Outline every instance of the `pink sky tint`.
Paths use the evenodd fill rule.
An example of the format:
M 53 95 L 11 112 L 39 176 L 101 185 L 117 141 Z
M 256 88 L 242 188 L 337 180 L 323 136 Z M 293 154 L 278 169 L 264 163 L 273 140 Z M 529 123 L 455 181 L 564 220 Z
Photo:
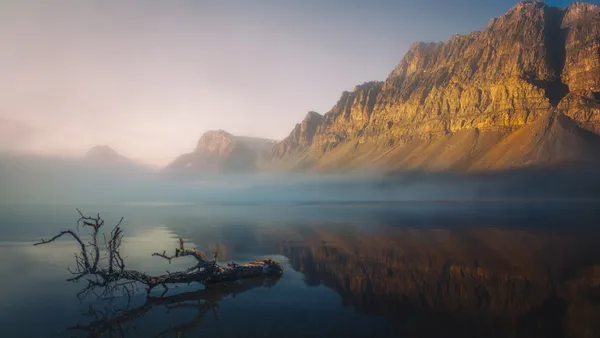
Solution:
M 17 0 L 0 2 L 0 65 L 3 75 L 0 81 L 0 123 L 12 123 L 30 131 L 25 141 L 20 132 L 10 139 L 0 139 L 6 149 L 20 137 L 18 149 L 38 153 L 82 154 L 93 145 L 106 144 L 126 156 L 148 163 L 163 165 L 182 153 L 190 151 L 202 133 L 212 129 L 224 129 L 233 134 L 283 139 L 310 109 L 324 114 L 334 105 L 342 92 L 368 80 L 383 80 L 399 61 L 410 44 L 417 40 L 442 40 L 455 33 L 463 33 L 484 27 L 491 16 L 502 14 L 513 2 L 499 1 L 502 5 L 486 6 L 481 1 L 460 0 L 455 3 L 471 18 L 476 10 L 477 20 L 453 17 L 442 26 L 436 24 L 440 19 L 419 1 L 271 1 L 120 1 Z M 455 7 L 448 7 L 442 15 L 451 15 Z M 441 1 L 429 1 L 444 7 Z

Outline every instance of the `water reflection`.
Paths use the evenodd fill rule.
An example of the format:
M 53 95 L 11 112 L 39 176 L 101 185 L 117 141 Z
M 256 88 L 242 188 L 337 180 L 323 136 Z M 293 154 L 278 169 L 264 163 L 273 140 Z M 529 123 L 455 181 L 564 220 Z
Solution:
M 106 304 L 103 311 L 99 305 L 91 306 L 87 313 L 87 317 L 93 318 L 92 320 L 69 328 L 75 332 L 82 333 L 86 337 L 100 337 L 104 336 L 124 337 L 129 335 L 144 336 L 156 336 L 160 337 L 169 336 L 181 337 L 184 333 L 194 330 L 202 323 L 206 316 L 210 313 L 214 320 L 218 320 L 219 303 L 227 296 L 235 297 L 254 288 L 264 287 L 268 288 L 272 287 L 278 282 L 278 278 L 257 278 L 244 280 L 237 283 L 229 283 L 195 291 L 185 292 L 168 296 L 147 298 L 141 305 L 119 309 L 115 309 L 113 304 Z M 190 320 L 172 325 L 169 321 L 163 320 L 166 328 L 159 328 L 151 332 L 144 330 L 145 324 L 134 325 L 137 320 L 144 318 L 150 311 L 162 306 L 169 312 L 175 312 L 182 309 L 195 314 Z
M 310 285 L 324 284 L 341 294 L 345 303 L 361 311 L 385 314 L 394 320 L 397 330 L 411 336 L 494 336 L 503 337 L 526 336 L 553 337 L 572 336 L 583 337 L 600 334 L 600 297 L 600 250 L 597 239 L 583 235 L 552 234 L 522 230 L 491 229 L 431 230 L 391 230 L 384 234 L 350 236 L 337 234 L 324 229 L 316 231 L 301 244 L 283 245 L 282 252 L 290 258 L 292 266 L 306 275 L 306 282 Z
M 597 213 L 596 209 L 561 207 L 552 209 L 529 207 L 508 211 L 503 209 L 479 211 L 467 210 L 427 214 L 405 214 L 395 218 L 393 208 L 379 214 L 371 226 L 342 219 L 337 222 L 302 222 L 274 225 L 227 223 L 217 227 L 198 229 L 189 234 L 198 242 L 219 240 L 224 252 L 230 256 L 244 256 L 246 252 L 277 252 L 289 258 L 292 268 L 303 273 L 308 286 L 325 285 L 341 295 L 344 303 L 360 312 L 381 314 L 394 321 L 394 334 L 421 337 L 489 336 L 494 337 L 600 337 L 600 229 L 596 228 Z M 239 241 L 236 236 L 229 236 L 241 227 L 248 233 L 243 236 L 248 241 Z M 386 225 L 381 219 L 391 220 L 394 225 Z M 182 227 L 190 230 L 189 224 Z
M 261 283 L 237 284 L 215 291 L 201 291 L 159 301 L 141 299 L 138 307 L 111 315 L 109 321 L 101 318 L 81 323 L 88 329 L 82 335 L 109 335 L 115 323 L 142 328 L 139 332 L 126 331 L 126 336 L 151 336 L 170 328 L 189 329 L 191 335 L 224 336 L 269 336 L 480 337 L 599 337 L 600 333 L 600 233 L 597 204 L 557 204 L 549 205 L 398 205 L 282 207 L 277 209 L 260 207 L 176 207 L 127 210 L 129 225 L 124 247 L 131 259 L 131 266 L 152 272 L 185 267 L 186 262 L 176 262 L 179 266 L 171 266 L 148 256 L 153 251 L 172 248 L 180 236 L 200 250 L 210 252 L 217 250 L 222 260 L 242 262 L 271 255 L 284 263 L 286 271 L 279 282 L 270 289 L 261 287 Z M 66 309 L 70 290 L 54 287 L 66 276 L 55 268 L 72 257 L 65 253 L 63 261 L 55 261 L 68 250 L 62 246 L 53 253 L 36 251 L 17 245 L 0 247 L 1 257 L 24 257 L 29 268 L 23 278 L 0 291 L 9 300 L 23 299 L 25 288 L 37 305 L 2 305 L 0 330 L 47 318 L 45 323 L 67 328 L 82 320 L 69 309 L 60 314 L 50 313 L 36 306 L 63 302 Z M 218 322 L 201 319 L 212 314 L 210 304 L 219 304 Z M 30 328 L 28 332 L 12 336 L 49 336 Z M 18 264 L 0 266 L 3 274 L 13 272 Z M 63 331 L 57 336 L 73 336 L 73 330 Z M 186 307 L 170 308 L 180 300 Z M 35 289 L 40 284 L 53 286 L 49 288 Z M 176 329 L 169 332 L 170 336 L 178 334 Z M 38 277 L 32 271 L 42 271 Z

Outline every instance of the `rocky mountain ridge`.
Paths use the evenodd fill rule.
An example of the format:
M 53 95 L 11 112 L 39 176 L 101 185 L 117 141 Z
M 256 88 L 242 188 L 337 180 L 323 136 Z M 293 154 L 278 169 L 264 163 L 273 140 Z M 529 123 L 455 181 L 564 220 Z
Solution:
M 600 131 L 600 7 L 579 2 L 563 9 L 549 6 L 540 1 L 522 1 L 502 16 L 491 20 L 485 29 L 465 35 L 456 35 L 446 42 L 413 44 L 403 59 L 384 82 L 367 82 L 342 95 L 336 105 L 324 115 L 311 112 L 288 136 L 274 147 L 272 168 L 276 170 L 311 170 L 322 171 L 353 170 L 367 166 L 402 168 L 483 170 L 528 165 L 559 164 L 569 152 L 579 154 L 584 158 L 598 159 L 597 135 Z M 545 143 L 530 143 L 525 136 L 510 136 L 521 129 L 551 116 L 560 115 L 559 121 L 572 120 L 575 125 L 560 122 L 551 135 L 565 137 L 546 141 L 583 148 L 559 149 L 564 153 L 527 160 L 527 154 L 548 148 Z M 498 155 L 506 148 L 518 148 L 510 156 Z M 566 124 L 570 126 L 569 132 L 556 132 Z M 440 151 L 448 156 L 444 161 L 439 160 Z M 591 144 L 583 143 L 578 139 L 591 140 Z
M 213 174 L 220 173 L 250 173 L 258 171 L 268 159 L 268 156 L 275 142 L 267 139 L 238 136 L 233 135 L 223 130 L 213 130 L 205 133 L 201 136 L 195 148 L 192 152 L 179 156 L 164 169 L 166 173 L 177 175 L 189 175 L 193 176 L 197 174 L 209 173 Z

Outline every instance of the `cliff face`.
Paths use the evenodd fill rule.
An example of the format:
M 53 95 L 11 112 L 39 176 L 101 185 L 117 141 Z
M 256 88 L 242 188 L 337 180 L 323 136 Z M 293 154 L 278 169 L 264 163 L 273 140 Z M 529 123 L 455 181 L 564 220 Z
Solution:
M 568 85 L 570 92 L 559 104 L 559 108 L 586 128 L 600 134 L 600 21 L 600 7 L 588 4 L 576 3 L 567 9 L 561 25 L 561 30 L 565 36 L 565 61 L 562 76 L 563 82 Z
M 503 16 L 492 19 L 484 30 L 461 36 L 455 36 L 445 43 L 418 43 L 413 45 L 400 63 L 384 82 L 370 82 L 357 87 L 351 92 L 344 92 L 336 105 L 327 113 L 318 125 L 311 125 L 310 129 L 315 131 L 311 142 L 299 143 L 296 130 L 276 147 L 275 155 L 279 159 L 288 158 L 291 166 L 327 170 L 358 167 L 367 163 L 441 169 L 459 167 L 464 170 L 487 169 L 479 159 L 509 134 L 546 116 L 555 110 L 573 119 L 580 128 L 600 133 L 600 51 L 600 6 L 577 3 L 564 9 L 549 6 L 540 1 L 525 1 L 518 4 Z M 462 157 L 456 160 L 450 159 L 445 163 L 433 162 L 422 157 L 432 157 L 444 144 Z M 506 166 L 523 165 L 517 160 L 523 154 L 516 154 Z M 419 147 L 420 158 L 416 161 L 406 157 Z
M 293 130 L 287 138 L 277 144 L 273 149 L 273 156 L 278 157 L 282 157 L 289 153 L 295 152 L 306 149 L 312 144 L 313 138 L 323 120 L 323 116 L 315 112 L 309 112 L 301 123 L 297 124 Z
M 207 132 L 201 136 L 193 152 L 181 155 L 177 158 L 164 169 L 165 172 L 175 175 L 193 176 L 198 174 L 239 173 L 246 173 L 255 172 L 268 157 L 270 151 L 274 144 L 271 140 L 256 138 L 236 136 L 221 130 Z

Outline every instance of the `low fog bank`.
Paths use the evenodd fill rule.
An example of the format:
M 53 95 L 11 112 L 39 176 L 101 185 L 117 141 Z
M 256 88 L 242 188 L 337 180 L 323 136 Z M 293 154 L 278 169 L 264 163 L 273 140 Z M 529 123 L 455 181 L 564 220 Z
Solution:
M 391 174 L 322 175 L 310 174 L 206 175 L 203 179 L 191 180 L 166 178 L 158 173 L 136 167 L 98 164 L 83 160 L 59 158 L 4 155 L 0 157 L 0 204 L 112 204 L 161 203 L 282 204 L 351 203 L 413 201 L 459 201 L 545 199 L 592 199 L 600 196 L 600 178 L 594 170 L 533 168 L 507 171 L 469 174 L 444 172 L 434 173 L 414 171 L 398 172 Z

